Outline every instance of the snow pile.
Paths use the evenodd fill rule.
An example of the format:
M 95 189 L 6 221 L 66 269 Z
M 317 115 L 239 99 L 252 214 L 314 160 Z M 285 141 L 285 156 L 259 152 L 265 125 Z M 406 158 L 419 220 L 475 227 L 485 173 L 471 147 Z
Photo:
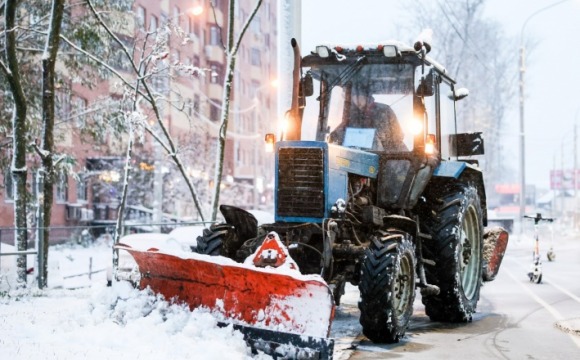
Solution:
M 240 333 L 230 327 L 218 328 L 216 319 L 206 311 L 198 309 L 192 312 L 186 307 L 170 303 L 146 290 L 138 291 L 126 283 L 118 283 L 112 288 L 101 287 L 97 289 L 33 291 L 25 295 L 0 295 L 0 359 L 36 359 L 39 355 L 44 359 L 74 359 L 78 358 L 101 359 L 183 359 L 187 358 L 206 359 L 271 359 L 264 355 L 252 356 Z

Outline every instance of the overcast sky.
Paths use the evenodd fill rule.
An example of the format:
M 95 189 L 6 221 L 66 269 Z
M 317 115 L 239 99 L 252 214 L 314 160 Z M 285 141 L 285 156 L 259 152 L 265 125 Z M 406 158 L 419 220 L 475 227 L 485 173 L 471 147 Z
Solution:
M 526 141 L 526 182 L 547 189 L 549 185 L 549 173 L 555 164 L 558 169 L 562 167 L 562 147 L 564 151 L 564 168 L 573 168 L 573 132 L 575 116 L 580 123 L 580 70 L 576 64 L 580 63 L 580 0 L 569 0 L 537 14 L 531 19 L 525 29 L 524 37 L 532 39 L 537 43 L 534 51 L 528 55 L 526 79 L 525 137 Z M 317 43 L 351 43 L 356 42 L 371 43 L 386 39 L 398 39 L 410 43 L 422 29 L 417 29 L 416 34 L 403 33 L 401 27 L 408 18 L 403 8 L 408 1 L 388 0 L 302 0 L 303 25 L 302 30 L 302 52 L 311 51 Z M 518 40 L 525 20 L 536 11 L 559 1 L 555 0 L 487 0 L 484 12 L 488 18 L 498 21 L 508 35 Z M 512 109 L 505 120 L 511 125 L 503 137 L 512 143 L 504 145 L 511 149 L 509 159 L 514 165 L 515 171 L 519 171 L 518 153 L 519 149 L 519 122 L 518 99 L 514 97 Z M 434 44 L 436 44 L 437 24 L 431 24 L 434 34 Z

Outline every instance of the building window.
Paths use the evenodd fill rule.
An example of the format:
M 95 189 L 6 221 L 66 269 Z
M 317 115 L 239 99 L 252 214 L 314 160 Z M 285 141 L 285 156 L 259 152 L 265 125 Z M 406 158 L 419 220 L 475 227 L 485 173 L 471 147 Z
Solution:
M 198 113 L 199 115 L 200 109 L 200 96 L 196 94 L 195 94 L 193 98 L 193 110 L 197 116 Z
M 88 196 L 87 191 L 87 186 L 86 179 L 81 175 L 79 178 L 78 182 L 76 184 L 76 188 L 77 202 L 80 201 L 87 201 Z
M 144 27 L 145 23 L 146 11 L 144 7 L 140 6 L 138 6 L 136 10 L 136 17 L 137 23 L 140 27 Z
M 125 55 L 120 45 L 115 42 L 111 43 L 111 49 L 112 57 L 111 59 L 113 67 L 118 70 L 124 70 L 126 71 L 132 68 L 129 60 Z M 127 42 L 122 40 L 126 46 L 130 47 L 130 44 Z
M 150 23 L 149 30 L 151 32 L 156 32 L 158 27 L 158 19 L 156 16 L 152 15 L 151 15 L 150 19 Z
M 179 7 L 175 6 L 173 10 L 173 16 L 175 24 L 179 25 L 180 23 L 180 11 Z
M 219 83 L 221 78 L 221 72 L 222 70 L 220 65 L 216 64 L 212 64 L 210 68 L 211 68 L 210 79 L 210 83 L 216 84 L 214 83 Z
M 69 119 L 70 114 L 71 110 L 71 105 L 70 92 L 63 90 L 57 91 L 56 96 L 56 112 L 57 116 L 61 119 Z
M 5 196 L 4 196 L 6 201 L 12 201 L 14 198 L 14 192 L 12 175 L 9 168 L 7 168 L 4 173 L 4 185 L 5 189 L 4 190 Z
M 195 35 L 199 37 L 201 37 L 201 30 L 200 21 L 193 21 L 193 30 Z
M 220 43 L 220 32 L 218 26 L 212 25 L 210 29 L 210 35 L 209 44 L 212 45 L 219 45 Z
M 251 28 L 253 32 L 254 32 L 257 34 L 261 33 L 261 20 L 259 16 L 254 16 L 250 25 Z
M 79 97 L 75 97 L 74 100 L 74 105 L 73 103 L 74 109 L 75 119 L 77 127 L 83 129 L 86 125 L 86 114 L 88 101 L 86 99 Z
M 212 99 L 210 103 L 210 119 L 213 121 L 218 121 L 220 116 L 220 107 L 219 100 L 213 99 Z
M 186 102 L 187 102 L 186 106 L 187 112 L 188 117 L 190 118 L 192 117 L 194 112 L 193 109 L 194 105 L 193 104 L 193 99 L 187 99 Z
M 56 201 L 62 203 L 67 201 L 68 197 L 67 198 L 68 182 L 68 178 L 67 176 L 63 174 L 59 174 L 59 175 L 56 182 Z
M 260 82 L 253 80 L 251 81 L 250 92 L 250 97 L 253 98 L 257 98 L 259 94 L 258 95 L 258 90 L 260 87 Z
M 261 55 L 260 50 L 256 48 L 252 48 L 251 51 L 251 65 L 256 66 L 260 66 L 261 64 Z

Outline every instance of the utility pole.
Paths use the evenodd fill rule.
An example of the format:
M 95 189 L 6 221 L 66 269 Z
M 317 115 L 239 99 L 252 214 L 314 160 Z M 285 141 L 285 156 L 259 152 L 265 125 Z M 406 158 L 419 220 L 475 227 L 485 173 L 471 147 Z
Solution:
M 525 176 L 525 141 L 524 118 L 524 85 L 525 63 L 525 48 L 522 40 L 520 50 L 520 59 L 519 82 L 519 98 L 520 132 L 520 206 L 519 219 L 521 223 L 525 214 L 526 196 L 525 185 L 526 187 Z M 520 233 L 523 233 L 523 226 L 520 226 Z
M 577 157 L 577 125 L 575 122 L 574 127 L 574 167 L 573 172 L 574 170 L 573 176 L 574 176 L 573 180 L 574 186 L 573 219 L 573 226 L 575 230 L 577 226 L 577 195 L 578 191 L 577 186 L 578 186 L 577 181 L 577 172 L 578 168 Z
M 520 207 L 520 223 L 522 223 L 525 212 L 526 198 L 525 185 L 525 148 L 524 115 L 524 77 L 526 69 L 525 68 L 525 55 L 524 34 L 526 26 L 531 19 L 540 13 L 560 4 L 570 1 L 571 0 L 560 0 L 537 10 L 529 16 L 527 17 L 522 26 L 520 33 L 519 80 L 519 97 L 520 129 Z M 523 233 L 523 226 L 520 226 L 520 233 Z
M 566 189 L 564 181 L 565 179 L 564 158 L 564 141 L 562 141 L 561 148 L 561 162 L 562 182 L 561 199 L 560 203 L 561 211 L 561 215 L 563 218 L 564 214 L 564 201 L 566 193 Z
M 553 176 L 551 180 L 552 190 L 552 197 L 551 206 L 552 216 L 555 216 L 557 205 L 557 187 L 558 187 L 556 182 L 557 176 L 556 174 L 557 170 L 557 153 L 558 152 L 554 151 L 553 158 L 552 172 Z M 562 179 L 560 181 L 560 186 L 561 188 Z

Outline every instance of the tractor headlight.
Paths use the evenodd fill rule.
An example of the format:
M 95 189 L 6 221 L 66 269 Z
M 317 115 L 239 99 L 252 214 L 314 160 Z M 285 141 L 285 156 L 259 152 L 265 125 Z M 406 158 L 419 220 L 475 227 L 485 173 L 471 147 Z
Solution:
M 275 134 L 269 133 L 265 135 L 265 151 L 268 153 L 270 153 L 274 151 L 274 147 L 276 140 Z
M 384 45 L 383 48 L 383 53 L 385 57 L 397 57 L 398 55 L 398 50 L 396 46 L 394 45 Z
M 330 55 L 330 50 L 327 46 L 321 45 L 323 46 L 316 46 L 316 53 L 322 58 L 328 58 Z
M 425 152 L 427 155 L 431 155 L 435 153 L 436 138 L 434 134 L 428 134 L 426 138 L 425 145 Z
M 407 132 L 415 136 L 420 135 L 423 130 L 423 121 L 413 118 L 407 125 Z

